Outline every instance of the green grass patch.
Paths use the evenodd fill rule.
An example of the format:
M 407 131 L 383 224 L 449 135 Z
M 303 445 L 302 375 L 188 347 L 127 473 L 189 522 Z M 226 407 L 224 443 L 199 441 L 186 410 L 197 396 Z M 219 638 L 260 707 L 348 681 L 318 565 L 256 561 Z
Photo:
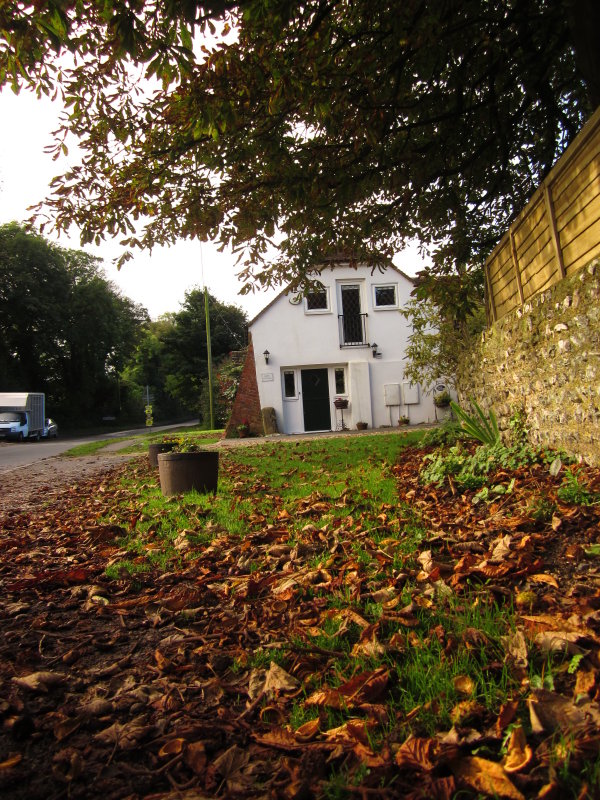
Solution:
M 130 437 L 124 437 L 120 438 L 113 438 L 100 440 L 79 445 L 76 446 L 63 453 L 62 455 L 68 457 L 81 457 L 95 454 L 107 447 L 107 446 L 117 444 L 121 442 L 129 440 Z

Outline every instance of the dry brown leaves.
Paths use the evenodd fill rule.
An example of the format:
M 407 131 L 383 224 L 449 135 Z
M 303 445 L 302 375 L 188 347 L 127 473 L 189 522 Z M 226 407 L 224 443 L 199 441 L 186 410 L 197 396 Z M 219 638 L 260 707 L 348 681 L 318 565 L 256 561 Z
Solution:
M 600 541 L 599 508 L 557 505 L 552 519 L 542 522 L 533 514 L 531 502 L 542 494 L 555 500 L 559 480 L 540 467 L 516 472 L 513 492 L 488 505 L 471 503 L 471 495 L 419 486 L 416 476 L 422 454 L 408 451 L 396 468 L 400 500 L 419 512 L 429 532 L 426 543 L 395 572 L 388 568 L 402 536 L 402 507 L 382 509 L 377 523 L 387 537 L 374 542 L 362 529 L 359 509 L 355 520 L 320 530 L 313 522 L 332 506 L 316 495 L 302 499 L 296 510 L 278 508 L 275 524 L 268 525 L 258 511 L 248 519 L 248 535 L 241 539 L 220 532 L 209 546 L 196 553 L 182 530 L 179 542 L 186 566 L 176 571 L 141 576 L 139 585 L 105 579 L 105 565 L 118 556 L 121 528 L 97 523 L 127 493 L 119 485 L 120 472 L 84 483 L 41 513 L 3 515 L 0 534 L 0 790 L 5 798 L 145 798 L 149 800 L 199 800 L 206 797 L 299 798 L 322 797 L 333 774 L 347 776 L 346 796 L 393 798 L 501 797 L 506 798 L 560 797 L 558 735 L 570 742 L 563 755 L 575 769 L 597 759 L 600 746 L 599 670 L 600 570 L 588 547 Z M 517 627 L 504 641 L 504 660 L 521 685 L 493 716 L 475 700 L 471 678 L 458 674 L 453 685 L 461 699 L 453 712 L 453 726 L 426 737 L 412 731 L 420 709 L 401 716 L 388 701 L 398 689 L 393 663 L 400 663 L 420 611 L 448 592 L 460 595 L 469 587 L 517 608 Z M 350 675 L 337 675 L 335 647 L 315 646 L 311 637 L 325 630 L 333 613 L 343 629 L 356 631 L 352 653 L 357 665 Z M 562 670 L 555 688 L 531 686 L 528 669 L 532 651 L 578 658 L 577 671 Z M 380 578 L 367 580 L 351 546 L 357 540 L 380 565 Z M 383 619 L 374 623 L 364 618 L 354 602 L 366 596 L 383 605 Z M 259 668 L 250 663 L 256 650 L 286 653 Z M 486 647 L 486 634 L 473 628 L 465 631 L 465 641 L 473 648 Z M 293 707 L 313 711 L 313 717 L 296 728 L 289 720 Z M 302 534 L 290 545 L 288 523 L 299 515 L 304 521 Z M 415 583 L 412 604 L 399 605 L 399 593 L 408 580 Z M 332 610 L 328 597 L 342 588 L 350 602 Z M 430 631 L 450 652 L 452 645 L 441 626 Z M 331 725 L 331 713 L 341 709 L 346 716 L 342 724 Z M 134 507 L 124 526 L 134 528 L 140 514 Z M 385 662 L 366 670 L 364 664 L 386 655 Z M 328 554 L 318 566 L 313 561 L 316 552 Z M 598 481 L 598 473 L 587 470 L 589 482 Z M 138 475 L 156 480 L 140 465 Z

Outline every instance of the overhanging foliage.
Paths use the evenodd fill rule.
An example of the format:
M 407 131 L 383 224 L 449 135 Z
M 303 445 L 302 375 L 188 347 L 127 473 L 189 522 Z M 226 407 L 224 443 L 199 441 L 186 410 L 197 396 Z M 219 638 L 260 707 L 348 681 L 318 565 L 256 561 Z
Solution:
M 0 82 L 29 83 L 41 92 L 61 92 L 69 113 L 57 135 L 57 153 L 67 133 L 74 134 L 84 154 L 80 165 L 56 180 L 46 206 L 59 229 L 77 223 L 85 243 L 109 235 L 122 235 L 125 246 L 152 247 L 186 237 L 215 240 L 239 252 L 242 279 L 267 285 L 283 280 L 297 282 L 334 246 L 374 260 L 397 250 L 411 236 L 435 250 L 435 269 L 443 272 L 480 262 L 598 102 L 598 55 L 585 39 L 598 12 L 593 0 L 448 0 L 438 3 L 376 1 L 309 0 L 300 6 L 281 0 L 248 0 L 237 5 L 169 0 L 133 4 L 118 0 L 56 1 L 39 5 L 4 3 L 0 19 Z M 67 49 L 75 55 L 72 67 L 55 57 Z M 214 34 L 210 49 L 199 45 L 201 35 Z M 142 90 L 140 76 L 154 81 Z

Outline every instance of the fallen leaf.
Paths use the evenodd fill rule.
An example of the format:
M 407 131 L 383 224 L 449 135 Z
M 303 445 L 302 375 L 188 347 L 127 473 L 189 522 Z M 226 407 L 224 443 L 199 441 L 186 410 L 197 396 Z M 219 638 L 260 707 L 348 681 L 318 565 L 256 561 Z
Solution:
M 415 769 L 428 772 L 434 769 L 435 765 L 434 759 L 436 744 L 435 740 L 430 738 L 410 737 L 400 746 L 396 753 L 395 760 L 398 767 L 409 769 Z
M 558 590 L 559 586 L 557 579 L 553 575 L 542 573 L 530 575 L 530 580 L 534 582 L 540 583 L 544 583 L 552 586 Z
M 359 742 L 366 746 L 369 746 L 368 731 L 368 725 L 364 720 L 358 719 L 351 719 L 342 725 L 328 730 L 324 732 L 325 738 L 330 741 L 341 742 Z
M 249 684 L 248 693 L 250 700 L 253 700 L 262 694 L 266 700 L 271 700 L 282 693 L 297 691 L 300 686 L 300 682 L 272 660 L 268 670 L 260 669 L 252 670 L 249 677 Z
M 54 727 L 53 730 L 55 738 L 60 742 L 76 731 L 81 726 L 83 719 L 80 715 L 79 717 L 69 718 L 57 723 Z
M 545 653 L 563 652 L 572 655 L 577 655 L 586 654 L 588 651 L 576 643 L 582 639 L 581 635 L 575 632 L 567 631 L 554 630 L 538 633 L 534 640 L 537 647 Z
M 124 724 L 117 722 L 94 735 L 93 738 L 97 741 L 102 744 L 114 746 L 121 750 L 129 750 L 135 747 L 148 735 L 152 732 L 153 726 L 146 724 L 146 717 L 142 716 L 134 719 Z
M 508 773 L 515 773 L 521 771 L 531 762 L 533 755 L 531 747 L 527 743 L 526 737 L 523 728 L 519 725 L 512 730 L 511 735 L 507 744 L 507 753 L 502 763 L 504 770 Z
M 491 557 L 491 562 L 500 562 L 506 559 L 511 554 L 510 547 L 512 538 L 509 534 L 496 541 Z
M 469 756 L 456 761 L 451 764 L 454 775 L 473 789 L 493 797 L 506 798 L 506 800 L 525 800 L 524 796 L 512 782 L 500 764 L 479 757 Z
M 197 775 L 201 775 L 205 770 L 207 763 L 207 758 L 204 742 L 194 742 L 188 744 L 184 753 L 184 763 Z
M 524 634 L 521 630 L 517 630 L 505 637 L 500 637 L 508 655 L 516 667 L 526 668 L 528 664 L 528 654 L 527 645 Z
M 9 757 L 0 763 L 0 773 L 11 769 L 15 766 L 22 761 L 23 756 L 19 753 L 14 753 L 7 756 Z
M 50 688 L 64 685 L 67 681 L 67 676 L 62 673 L 44 671 L 40 671 L 24 676 L 12 678 L 12 682 L 21 688 L 35 692 L 47 693 Z
M 528 701 L 532 731 L 536 734 L 550 733 L 556 730 L 572 731 L 585 725 L 586 718 L 584 712 L 577 707 L 572 701 L 558 694 L 541 689 L 533 691 Z
M 510 701 L 502 705 L 496 721 L 495 728 L 498 735 L 501 735 L 502 733 L 515 718 L 519 704 L 516 700 L 514 701 Z
M 581 669 L 577 671 L 576 678 L 576 683 L 574 691 L 575 700 L 584 695 L 591 695 L 595 688 L 597 676 L 595 670 L 585 670 Z
M 251 755 L 245 750 L 240 748 L 235 744 L 214 760 L 213 765 L 219 774 L 228 781 L 237 778 L 242 769 L 247 766 Z
M 372 672 L 364 672 L 357 675 L 349 681 L 334 689 L 326 687 L 313 693 L 305 702 L 305 706 L 326 706 L 339 709 L 346 708 L 353 708 L 363 703 L 368 703 L 376 699 L 383 691 L 387 685 L 389 678 L 389 672 L 384 668 L 380 668 Z

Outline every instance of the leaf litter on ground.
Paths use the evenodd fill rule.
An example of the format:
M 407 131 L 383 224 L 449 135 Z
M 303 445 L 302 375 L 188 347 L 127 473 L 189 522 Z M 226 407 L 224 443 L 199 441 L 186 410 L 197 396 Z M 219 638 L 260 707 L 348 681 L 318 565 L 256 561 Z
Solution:
M 0 521 L 0 789 L 4 798 L 138 798 L 168 800 L 214 797 L 299 798 L 321 797 L 438 798 L 464 797 L 549 798 L 600 796 L 600 711 L 598 690 L 600 611 L 600 506 L 561 500 L 564 470 L 535 464 L 490 477 L 490 485 L 511 484 L 511 491 L 474 503 L 475 491 L 423 485 L 418 478 L 424 452 L 393 436 L 368 438 L 371 456 L 353 457 L 354 443 L 305 448 L 267 445 L 221 454 L 221 489 L 218 497 L 162 500 L 155 475 L 142 459 L 99 478 L 82 481 L 40 512 L 6 512 Z M 580 466 L 576 478 L 589 497 L 600 488 L 600 471 Z M 171 515 L 184 521 L 175 530 L 166 523 Z

